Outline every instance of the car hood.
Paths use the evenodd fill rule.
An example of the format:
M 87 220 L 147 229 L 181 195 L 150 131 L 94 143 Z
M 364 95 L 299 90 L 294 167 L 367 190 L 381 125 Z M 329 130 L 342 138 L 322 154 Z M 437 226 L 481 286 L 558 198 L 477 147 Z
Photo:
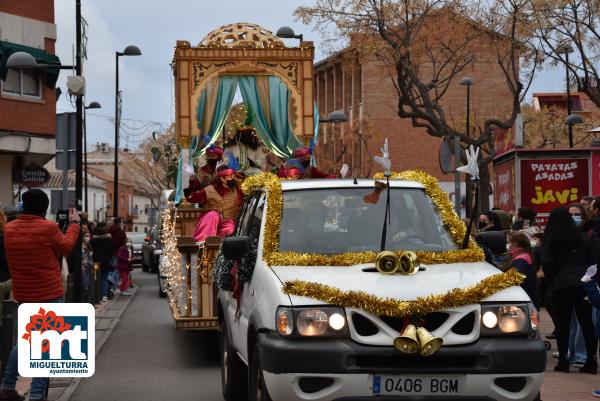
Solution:
M 498 269 L 484 262 L 474 263 L 441 264 L 421 266 L 424 270 L 410 276 L 400 274 L 384 275 L 374 270 L 374 264 L 362 264 L 348 267 L 306 266 L 277 266 L 272 268 L 282 283 L 293 280 L 300 280 L 328 285 L 346 291 L 363 291 L 384 298 L 393 298 L 401 300 L 412 301 L 419 297 L 442 294 L 456 288 L 466 288 L 477 284 L 485 278 L 500 273 Z M 530 300 L 520 287 L 511 287 L 494 294 L 485 300 L 492 301 L 526 302 Z M 324 302 L 304 297 L 291 296 L 292 304 L 315 304 Z
M 143 245 L 142 243 L 136 244 L 134 242 L 133 247 L 134 251 L 141 251 L 142 249 L 142 245 Z

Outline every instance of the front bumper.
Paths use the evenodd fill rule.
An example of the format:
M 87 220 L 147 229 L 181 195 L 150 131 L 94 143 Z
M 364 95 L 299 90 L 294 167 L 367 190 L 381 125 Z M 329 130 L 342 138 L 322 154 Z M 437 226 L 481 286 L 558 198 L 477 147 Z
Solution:
M 453 398 L 446 397 L 413 398 L 427 400 L 532 400 L 539 394 L 546 365 L 546 352 L 542 340 L 519 338 L 481 338 L 472 344 L 442 347 L 436 354 L 426 357 L 405 355 L 392 347 L 365 346 L 348 339 L 341 340 L 321 339 L 287 339 L 272 333 L 260 333 L 258 337 L 258 349 L 266 385 L 273 400 L 340 400 L 355 401 L 379 398 L 372 395 L 371 382 L 373 374 L 424 375 L 465 375 L 465 383 L 460 396 Z M 334 380 L 332 384 L 317 392 L 305 393 L 299 386 L 300 378 L 326 377 Z M 496 384 L 496 379 L 505 377 L 519 377 L 526 384 L 517 391 L 509 391 Z M 384 397 L 392 401 L 394 397 Z

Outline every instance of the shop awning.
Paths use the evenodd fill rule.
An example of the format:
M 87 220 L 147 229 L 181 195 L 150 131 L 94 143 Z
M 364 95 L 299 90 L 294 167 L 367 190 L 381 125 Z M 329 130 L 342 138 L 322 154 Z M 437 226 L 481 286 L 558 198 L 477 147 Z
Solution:
M 19 51 L 28 53 L 34 57 L 38 63 L 51 64 L 60 65 L 60 60 L 56 55 L 49 53 L 44 50 L 40 49 L 4 41 L 0 41 L 0 79 L 4 80 L 6 78 L 8 70 L 6 67 L 6 63 L 10 55 Z M 60 69 L 45 69 L 46 85 L 52 89 L 55 85 L 59 75 Z

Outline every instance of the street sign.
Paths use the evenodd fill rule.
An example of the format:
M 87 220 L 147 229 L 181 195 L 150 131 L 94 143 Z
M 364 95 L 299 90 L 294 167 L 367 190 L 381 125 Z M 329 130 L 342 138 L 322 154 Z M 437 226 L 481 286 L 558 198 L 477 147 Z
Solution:
M 440 144 L 439 151 L 439 159 L 438 157 L 440 169 L 443 174 L 447 174 L 453 171 L 451 164 L 454 159 L 449 137 L 443 137 Z
M 16 171 L 16 179 L 19 183 L 28 187 L 33 187 L 40 186 L 47 182 L 50 178 L 50 173 L 44 168 L 34 163 L 32 163 Z
M 76 113 L 72 112 L 67 113 L 61 113 L 56 115 L 56 156 L 55 161 L 57 170 L 66 170 L 75 169 L 76 165 Z

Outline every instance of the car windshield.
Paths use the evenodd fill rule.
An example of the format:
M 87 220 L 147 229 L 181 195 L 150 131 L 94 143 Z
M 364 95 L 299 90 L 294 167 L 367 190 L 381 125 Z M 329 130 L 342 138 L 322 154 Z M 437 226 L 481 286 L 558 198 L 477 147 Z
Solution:
M 146 237 L 146 233 L 131 232 L 127 232 L 126 234 L 127 238 L 131 240 L 133 244 L 143 244 Z
M 288 251 L 305 253 L 334 254 L 349 252 L 376 251 L 380 250 L 386 200 L 385 191 L 374 204 L 366 202 L 363 198 L 373 192 L 373 188 L 339 188 L 333 189 L 296 190 L 283 192 L 283 210 L 280 231 L 280 251 Z M 422 189 L 400 188 L 392 188 L 390 195 L 391 224 L 387 228 L 386 250 L 445 251 L 458 248 L 429 200 Z

